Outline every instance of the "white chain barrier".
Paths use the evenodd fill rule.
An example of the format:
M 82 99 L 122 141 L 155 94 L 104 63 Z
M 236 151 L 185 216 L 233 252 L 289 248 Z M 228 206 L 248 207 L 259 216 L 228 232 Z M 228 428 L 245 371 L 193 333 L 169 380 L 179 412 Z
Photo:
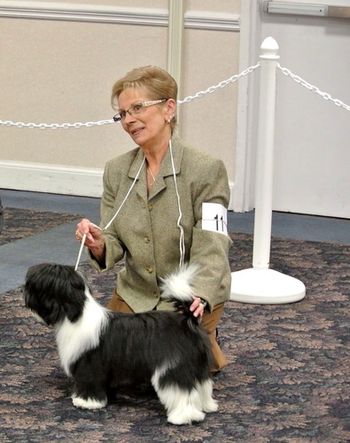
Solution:
M 19 122 L 8 120 L 0 120 L 0 126 L 35 129 L 74 129 L 89 128 L 95 126 L 101 126 L 114 123 L 113 119 L 83 122 L 67 123 L 31 123 Z M 235 82 L 247 76 L 256 70 L 260 66 L 260 62 L 255 65 L 252 65 L 240 73 L 234 75 L 227 79 L 220 82 L 216 85 L 211 86 L 205 90 L 197 92 L 195 95 L 191 95 L 181 100 L 178 100 L 178 104 L 187 104 L 206 95 L 214 93 L 216 90 L 224 88 L 230 84 Z M 287 68 L 277 64 L 277 66 L 283 74 L 307 89 L 317 94 L 327 101 L 333 102 L 336 106 L 341 107 L 350 112 L 350 106 L 338 99 L 333 98 L 329 93 L 320 90 L 317 86 L 313 85 L 291 71 Z
M 106 120 L 85 122 L 65 123 L 60 124 L 56 123 L 31 123 L 17 122 L 9 120 L 0 120 L 0 126 L 35 129 L 78 129 L 86 127 L 101 126 L 115 123 L 113 119 Z M 178 100 L 178 104 L 185 104 L 214 92 L 218 89 L 223 88 L 250 74 L 260 66 L 260 62 L 255 65 L 251 66 L 243 71 L 239 74 L 236 74 L 227 79 L 222 81 L 216 85 L 211 86 L 205 90 L 197 92 L 194 96 L 188 96 L 182 100 Z
M 251 66 L 240 73 L 232 76 L 226 80 L 224 80 L 217 84 L 218 85 L 211 86 L 205 90 L 197 92 L 195 95 L 186 97 L 186 98 L 182 100 L 178 100 L 178 103 L 181 104 L 188 103 L 205 95 L 210 94 L 214 92 L 218 89 L 223 88 L 230 84 L 235 82 L 240 79 L 250 74 L 259 67 L 260 67 L 260 63 L 256 63 L 258 64 Z
M 338 99 L 334 99 L 329 93 L 322 91 L 316 86 L 311 84 L 297 75 L 291 72 L 288 68 L 284 67 L 283 67 L 279 64 L 277 64 L 277 66 L 285 76 L 289 77 L 298 84 L 315 93 L 322 97 L 325 100 L 333 102 L 336 106 L 341 107 L 348 111 L 350 111 L 350 106 Z
M 56 123 L 32 123 L 16 122 L 8 120 L 0 120 L 0 126 L 14 126 L 18 128 L 41 129 L 79 129 L 85 127 L 100 126 L 110 124 L 114 122 L 112 118 L 108 120 L 103 120 L 95 122 L 91 121 L 87 122 L 65 123 L 60 124 Z

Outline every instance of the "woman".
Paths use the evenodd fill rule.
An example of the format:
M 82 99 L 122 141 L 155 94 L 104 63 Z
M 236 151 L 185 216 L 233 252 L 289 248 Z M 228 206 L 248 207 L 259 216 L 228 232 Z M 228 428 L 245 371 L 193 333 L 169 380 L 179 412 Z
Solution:
M 85 244 L 89 250 L 94 265 L 101 271 L 112 268 L 116 262 L 125 257 L 125 267 L 118 275 L 117 287 L 108 307 L 118 312 L 141 312 L 156 309 L 172 309 L 170 304 L 160 299 L 159 280 L 177 269 L 180 263 L 196 263 L 199 267 L 194 284 L 196 297 L 191 307 L 194 316 L 201 316 L 202 325 L 209 335 L 214 357 L 213 371 L 218 371 L 226 365 L 227 361 L 216 341 L 216 328 L 223 311 L 224 303 L 230 296 L 230 272 L 228 260 L 228 251 L 231 241 L 227 235 L 202 229 L 202 204 L 216 203 L 228 208 L 229 190 L 226 170 L 222 162 L 187 146 L 173 134 L 176 123 L 177 83 L 167 72 L 157 67 L 149 66 L 135 69 L 115 83 L 112 92 L 112 106 L 118 109 L 115 120 L 121 122 L 122 126 L 138 147 L 129 152 L 111 160 L 106 164 L 103 181 L 104 188 L 101 204 L 101 229 L 85 218 L 77 226 L 76 236 L 79 241 L 86 234 Z

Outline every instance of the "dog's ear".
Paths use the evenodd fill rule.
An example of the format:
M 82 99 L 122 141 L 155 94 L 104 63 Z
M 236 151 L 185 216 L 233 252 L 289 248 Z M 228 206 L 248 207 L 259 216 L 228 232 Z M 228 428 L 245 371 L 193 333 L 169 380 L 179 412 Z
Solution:
M 39 314 L 48 325 L 54 325 L 60 321 L 63 317 L 64 313 L 61 305 L 54 299 L 49 299 L 51 300 L 46 300 L 45 304 L 44 309 L 40 310 Z
M 67 317 L 71 322 L 75 322 L 81 316 L 83 309 L 84 305 L 84 301 L 86 297 L 84 291 L 75 289 L 72 289 L 70 293 L 66 295 L 65 299 L 63 303 L 63 308 L 65 313 Z
M 74 322 L 78 319 L 81 314 L 81 308 L 75 303 L 65 303 L 63 306 L 63 308 L 67 317 L 70 320 L 68 321 Z
M 69 278 L 66 282 L 66 286 L 65 291 L 63 297 L 63 306 L 65 313 L 67 317 L 71 322 L 75 322 L 81 315 L 83 310 L 86 297 L 85 292 L 86 287 L 85 282 L 83 278 L 78 272 L 75 271 L 70 274 Z

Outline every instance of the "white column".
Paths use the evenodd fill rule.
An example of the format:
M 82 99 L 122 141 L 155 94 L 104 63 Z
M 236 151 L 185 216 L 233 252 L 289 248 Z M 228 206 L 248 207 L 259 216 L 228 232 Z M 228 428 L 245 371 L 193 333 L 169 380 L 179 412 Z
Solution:
M 258 145 L 257 152 L 255 177 L 255 208 L 254 231 L 253 262 L 253 267 L 266 269 L 269 267 L 271 234 L 272 212 L 273 176 L 273 167 L 275 124 L 276 79 L 276 69 L 279 58 L 278 51 L 279 48 L 277 43 L 273 38 L 269 37 L 264 40 L 261 46 L 260 64 L 261 66 L 260 79 L 259 102 Z
M 253 268 L 231 273 L 231 300 L 249 303 L 274 304 L 296 302 L 305 297 L 305 287 L 302 282 L 292 277 L 287 276 L 279 272 L 269 269 L 271 234 L 272 212 L 273 176 L 274 132 L 276 91 L 276 68 L 279 57 L 278 52 L 278 44 L 272 37 L 268 37 L 262 42 L 260 60 L 261 60 L 259 106 L 258 139 L 256 171 L 254 237 L 253 256 Z

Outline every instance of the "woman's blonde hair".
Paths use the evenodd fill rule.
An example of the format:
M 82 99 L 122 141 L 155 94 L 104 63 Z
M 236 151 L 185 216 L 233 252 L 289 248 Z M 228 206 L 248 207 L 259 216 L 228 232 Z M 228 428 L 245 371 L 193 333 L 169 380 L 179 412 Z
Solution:
M 111 99 L 112 107 L 115 108 L 115 99 L 118 98 L 122 91 L 129 88 L 138 88 L 143 87 L 147 89 L 150 94 L 150 99 L 155 100 L 164 98 L 177 100 L 177 96 L 178 88 L 175 79 L 165 70 L 156 66 L 145 66 L 133 69 L 120 79 L 113 85 Z M 176 116 L 174 116 L 170 123 L 172 131 L 173 131 L 176 125 Z

